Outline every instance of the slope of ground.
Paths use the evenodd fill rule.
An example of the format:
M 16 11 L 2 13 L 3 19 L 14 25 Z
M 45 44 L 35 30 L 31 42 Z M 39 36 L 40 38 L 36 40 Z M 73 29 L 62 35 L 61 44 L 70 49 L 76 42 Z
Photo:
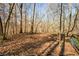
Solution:
M 34 34 L 34 35 L 25 35 L 25 34 L 22 34 L 15 37 L 15 36 L 12 39 L 12 40 L 5 43 L 0 47 L 0 55 L 22 55 L 21 53 L 22 53 L 26 51 L 28 52 L 30 50 L 34 48 L 36 48 L 40 46 L 43 44 L 49 45 L 50 44 L 50 41 L 54 41 L 54 40 L 52 40 L 52 39 L 49 34 Z M 25 54 L 25 55 L 29 55 L 29 54 Z M 46 42 L 49 42 L 48 44 Z M 31 52 L 30 54 L 32 54 Z M 33 51 L 33 50 L 32 50 Z M 24 55 L 24 54 L 23 54 Z
M 30 55 L 28 56 L 32 55 L 30 56 L 35 55 L 33 56 L 38 55 L 43 55 L 41 56 L 48 55 L 52 55 L 50 56 L 56 55 L 60 55 L 60 54 L 62 50 L 61 48 L 63 48 L 62 43 L 63 45 L 63 41 L 57 39 L 60 38 L 56 35 L 44 34 L 28 34 L 28 35 L 25 33 L 20 33 L 22 34 L 13 35 L 11 39 L 7 41 L 4 41 L 2 45 L 0 45 L 0 55 L 16 55 L 23 56 L 21 55 L 25 56 Z M 77 53 L 70 43 L 71 42 L 67 42 L 66 40 L 65 44 L 65 48 L 64 55 L 68 56 L 71 55 L 79 55 Z

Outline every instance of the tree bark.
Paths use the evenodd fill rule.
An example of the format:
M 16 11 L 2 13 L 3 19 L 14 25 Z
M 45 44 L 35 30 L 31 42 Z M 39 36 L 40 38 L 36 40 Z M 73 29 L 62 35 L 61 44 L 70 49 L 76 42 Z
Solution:
M 16 10 L 16 4 L 15 7 L 15 21 L 16 33 L 17 35 L 17 21 Z
M 27 19 L 27 14 L 26 16 L 27 12 L 26 14 L 26 8 L 25 10 L 25 33 L 27 30 L 26 31 Z
M 61 8 L 60 19 L 60 32 L 61 34 L 62 24 L 62 2 L 61 4 Z
M 7 25 L 10 20 L 11 15 L 15 4 L 13 2 L 11 9 L 10 9 L 8 17 L 4 27 L 4 31 L 3 40 L 7 39 L 6 38 L 6 29 Z
M 0 16 L 0 35 L 4 34 L 3 33 L 3 29 L 2 20 Z
M 36 4 L 34 3 L 33 13 L 33 17 L 31 27 L 31 33 L 33 33 L 34 27 L 34 23 L 35 11 Z
M 22 12 L 23 4 L 21 4 L 20 7 L 20 12 L 21 16 L 20 27 L 20 33 L 22 33 Z

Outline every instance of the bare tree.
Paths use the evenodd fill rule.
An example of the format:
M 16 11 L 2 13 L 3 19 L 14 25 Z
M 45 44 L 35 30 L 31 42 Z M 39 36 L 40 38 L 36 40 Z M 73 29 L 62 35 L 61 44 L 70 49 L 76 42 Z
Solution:
M 25 7 L 25 33 L 27 30 L 26 31 L 27 20 L 27 11 Z
M 0 16 L 0 35 L 4 34 L 3 33 L 3 29 L 2 20 Z
M 16 32 L 17 35 L 17 15 L 16 10 L 17 12 L 16 7 L 17 4 L 15 4 L 15 20 Z
M 78 13 L 79 11 L 77 9 L 77 13 L 76 13 L 74 21 L 73 26 L 68 32 L 67 34 L 68 34 L 73 31 L 76 26 L 76 23 L 78 19 L 77 18 Z
M 23 4 L 21 2 L 20 9 L 20 13 L 21 17 L 20 26 L 20 33 L 22 33 L 22 12 Z
M 68 36 L 71 25 L 71 21 L 72 13 L 72 7 L 70 3 L 70 9 L 69 7 L 70 11 L 69 19 L 69 23 L 67 35 Z
M 62 2 L 61 4 L 61 8 L 60 19 L 60 32 L 61 34 L 62 24 Z
M 33 15 L 31 27 L 31 33 L 33 33 L 34 27 L 34 23 L 35 11 L 36 4 L 34 3 L 33 11 Z
M 5 16 L 5 4 L 0 4 L 0 35 L 3 35 L 4 28 L 4 24 Z
M 11 15 L 15 4 L 13 2 L 13 5 L 12 3 L 9 11 L 9 14 L 5 24 L 4 31 L 3 40 L 7 39 L 6 38 L 6 31 L 7 25 L 10 20 Z
M 65 30 L 65 8 L 63 3 L 63 34 Z

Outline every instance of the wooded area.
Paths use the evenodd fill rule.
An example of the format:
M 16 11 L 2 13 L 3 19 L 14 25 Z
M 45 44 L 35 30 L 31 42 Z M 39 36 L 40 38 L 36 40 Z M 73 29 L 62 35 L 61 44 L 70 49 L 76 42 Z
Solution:
M 46 55 L 44 56 L 48 55 L 46 56 L 52 55 L 52 56 L 56 55 L 63 56 L 68 55 L 66 56 L 73 55 L 79 55 L 79 26 L 78 28 L 79 24 L 79 4 L 75 3 L 48 3 L 50 4 L 44 3 L 0 3 L 0 55 L 34 55 L 34 56 L 36 55 L 41 56 Z

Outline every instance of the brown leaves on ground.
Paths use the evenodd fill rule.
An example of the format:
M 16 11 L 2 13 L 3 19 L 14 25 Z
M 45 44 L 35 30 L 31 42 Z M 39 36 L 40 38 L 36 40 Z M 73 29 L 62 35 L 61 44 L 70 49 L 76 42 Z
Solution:
M 28 34 L 28 35 L 25 33 L 20 33 L 22 34 L 13 35 L 11 39 L 12 40 L 4 41 L 2 45 L 0 45 L 0 55 L 22 55 L 20 56 L 24 55 L 22 56 L 26 55 L 30 55 L 28 56 L 32 55 L 30 56 L 35 55 L 41 55 L 43 52 L 45 55 L 48 55 L 46 53 L 48 53 L 48 52 L 56 55 L 59 55 L 60 52 L 62 47 L 62 41 L 59 41 L 58 39 L 59 44 L 58 45 L 57 44 L 55 48 L 54 46 L 54 49 L 51 47 L 56 45 L 53 44 L 56 42 L 57 42 L 58 36 L 54 35 L 46 34 Z M 70 43 L 71 42 L 67 42 L 66 40 L 65 45 L 65 50 L 64 54 L 67 55 L 78 55 L 75 50 Z M 46 51 L 46 52 L 45 54 L 44 52 Z M 53 41 L 54 43 L 52 43 Z M 52 48 L 52 52 L 51 50 Z
M 77 56 L 78 55 L 74 48 L 72 46 L 69 42 L 66 42 L 65 45 L 65 55 L 73 55 Z
M 50 35 L 49 34 L 33 34 L 33 35 L 25 35 L 25 34 L 21 34 L 16 36 L 16 35 L 12 37 L 12 40 L 10 40 L 10 41 L 6 42 L 0 47 L 0 54 L 2 54 L 2 55 L 10 55 L 11 53 L 12 55 L 15 54 L 15 55 L 18 55 L 20 53 L 24 51 L 29 51 L 29 49 L 37 48 L 38 51 L 40 48 L 37 48 L 38 47 L 41 46 L 42 49 L 42 44 L 44 44 L 43 47 L 47 47 L 50 43 L 49 41 L 51 41 L 51 38 L 48 38 Z M 49 43 L 45 43 L 45 42 L 49 42 Z M 44 43 L 45 43 L 45 44 Z M 45 49 L 45 48 L 44 48 Z M 35 50 L 34 51 L 35 51 Z M 42 50 L 41 50 L 42 51 Z M 38 53 L 38 52 L 37 52 Z

